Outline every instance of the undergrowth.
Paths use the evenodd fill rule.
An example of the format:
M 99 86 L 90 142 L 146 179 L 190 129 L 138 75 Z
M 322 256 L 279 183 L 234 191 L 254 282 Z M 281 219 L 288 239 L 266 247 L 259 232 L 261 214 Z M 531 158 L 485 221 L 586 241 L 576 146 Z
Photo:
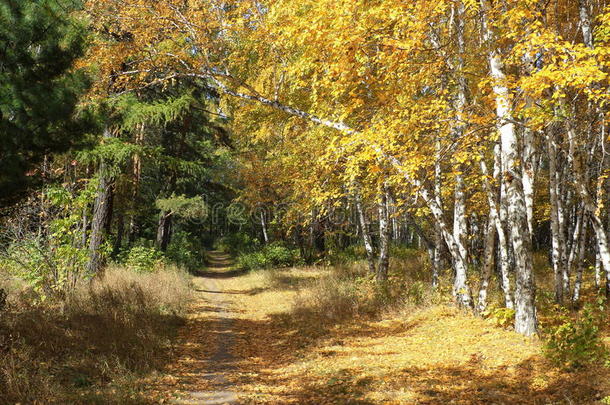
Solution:
M 249 270 L 264 269 L 293 266 L 301 263 L 298 251 L 287 247 L 279 243 L 273 243 L 265 246 L 261 249 L 253 252 L 244 252 L 238 255 L 237 260 L 237 267 L 244 270 Z
M 419 265 L 419 257 L 415 256 L 393 264 L 388 281 L 380 284 L 373 275 L 369 274 L 367 266 L 362 262 L 333 266 L 328 274 L 313 281 L 308 287 L 300 289 L 295 298 L 293 313 L 296 319 L 304 325 L 332 325 L 341 322 L 365 317 L 376 318 L 390 311 L 400 311 L 410 308 L 438 303 L 441 299 L 439 292 L 434 290 L 424 281 L 412 278 L 409 272 L 405 272 L 405 267 L 415 266 Z
M 31 403 L 42 398 L 48 403 L 138 403 L 126 381 L 135 381 L 138 376 L 162 366 L 189 297 L 189 282 L 185 273 L 173 267 L 165 267 L 154 272 L 140 273 L 116 267 L 107 269 L 103 278 L 90 283 L 83 282 L 61 297 L 45 297 L 14 279 L 0 279 L 0 287 L 8 291 L 6 303 L 0 313 L 0 403 Z M 109 394 L 111 388 L 115 393 Z
M 545 333 L 544 355 L 553 363 L 566 370 L 571 370 L 597 364 L 610 365 L 608 349 L 603 342 L 601 334 L 601 328 L 607 320 L 604 303 L 601 298 L 594 306 L 590 303 L 586 304 L 581 313 L 575 318 L 565 310 L 556 315 L 554 323 L 546 328 Z

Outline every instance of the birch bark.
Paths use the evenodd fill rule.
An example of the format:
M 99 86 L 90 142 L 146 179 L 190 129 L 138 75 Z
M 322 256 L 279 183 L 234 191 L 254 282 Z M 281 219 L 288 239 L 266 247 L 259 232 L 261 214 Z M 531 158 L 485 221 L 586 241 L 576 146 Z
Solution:
M 565 243 L 561 242 L 560 221 L 560 214 L 558 190 L 557 146 L 555 136 L 555 132 L 552 127 L 546 134 L 549 159 L 549 182 L 550 204 L 550 217 L 552 245 L 552 260 L 554 275 L 554 283 L 555 301 L 559 304 L 563 303 L 563 280 L 564 264 L 562 259 L 564 255 L 562 250 L 565 248 Z
M 508 272 L 509 264 L 507 246 L 507 238 L 500 218 L 497 200 L 489 181 L 489 177 L 487 167 L 483 159 L 481 159 L 480 164 L 481 171 L 483 175 L 483 182 L 490 208 L 490 219 L 496 228 L 496 232 L 498 236 L 500 262 L 501 268 L 500 272 L 501 280 L 501 287 L 504 293 L 505 305 L 508 309 L 513 309 L 514 305 L 512 297 Z
M 386 281 L 388 276 L 390 239 L 390 230 L 388 206 L 388 194 L 384 186 L 384 188 L 380 194 L 380 200 L 378 204 L 379 220 L 379 253 L 377 269 L 377 281 Z
M 355 205 L 360 225 L 362 238 L 364 245 L 367 258 L 368 267 L 371 274 L 376 274 L 375 258 L 375 254 L 374 250 L 371 236 L 368 228 L 365 214 L 361 195 L 360 195 L 359 191 L 355 191 Z
M 537 329 L 537 323 L 534 299 L 535 290 L 532 263 L 531 237 L 528 230 L 527 212 L 519 164 L 518 143 L 515 128 L 513 123 L 509 89 L 505 85 L 506 78 L 503 70 L 504 68 L 500 55 L 500 50 L 496 48 L 493 40 L 494 35 L 486 19 L 485 11 L 483 11 L 484 29 L 486 37 L 492 48 L 488 55 L 490 73 L 494 82 L 493 91 L 496 103 L 496 113 L 498 120 L 498 130 L 500 135 L 502 163 L 504 172 L 502 178 L 507 194 L 501 197 L 505 198 L 510 224 L 510 232 L 516 267 L 516 279 L 515 302 L 516 306 L 515 325 L 516 331 L 527 336 L 535 334 Z M 483 10 L 487 10 L 487 2 L 483 1 Z

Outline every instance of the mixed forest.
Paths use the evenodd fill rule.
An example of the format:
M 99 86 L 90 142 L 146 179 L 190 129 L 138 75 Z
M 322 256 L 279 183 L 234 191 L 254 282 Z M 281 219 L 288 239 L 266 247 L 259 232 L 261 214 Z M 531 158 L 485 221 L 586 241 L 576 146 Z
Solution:
M 166 403 L 171 395 L 189 403 L 223 403 L 200 393 L 231 392 L 225 403 L 610 404 L 610 2 L 597 0 L 0 0 L 0 403 Z M 205 359 L 219 378 L 192 383 L 192 359 Z M 375 347 L 368 360 L 353 352 L 358 345 Z

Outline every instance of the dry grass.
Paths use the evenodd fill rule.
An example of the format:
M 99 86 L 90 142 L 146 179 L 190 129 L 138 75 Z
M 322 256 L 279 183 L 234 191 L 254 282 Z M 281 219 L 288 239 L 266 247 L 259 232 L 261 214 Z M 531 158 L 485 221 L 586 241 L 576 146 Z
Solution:
M 9 289 L 9 302 L 0 314 L 0 403 L 144 403 L 138 396 L 137 376 L 162 366 L 190 294 L 189 279 L 185 273 L 175 268 L 166 268 L 150 274 L 139 274 L 120 268 L 109 268 L 103 279 L 80 285 L 62 299 L 42 299 L 16 280 L 3 279 L 3 285 Z
M 451 300 L 449 292 L 432 292 L 425 281 L 412 277 L 407 264 L 394 267 L 393 277 L 404 281 L 403 294 L 376 290 L 363 275 L 361 266 L 334 268 L 303 268 L 256 272 L 223 281 L 239 314 L 234 328 L 240 331 L 233 353 L 239 359 L 229 377 L 235 391 L 244 393 L 241 399 L 244 403 L 303 404 L 489 404 L 601 404 L 600 400 L 610 395 L 610 370 L 606 368 L 585 369 L 567 373 L 554 367 L 541 356 L 541 342 L 536 338 L 526 338 L 496 325 L 494 321 L 481 319 L 443 303 Z

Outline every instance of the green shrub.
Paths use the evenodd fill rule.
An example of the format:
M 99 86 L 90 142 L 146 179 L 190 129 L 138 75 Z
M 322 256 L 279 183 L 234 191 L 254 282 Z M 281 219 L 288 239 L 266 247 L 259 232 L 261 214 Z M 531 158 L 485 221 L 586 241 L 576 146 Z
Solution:
M 84 271 L 88 257 L 88 253 L 86 249 L 76 247 L 59 236 L 55 238 L 27 238 L 13 242 L 6 250 L 0 260 L 0 267 L 7 273 L 26 281 L 43 299 L 50 295 L 58 293 L 62 294 L 73 287 L 78 280 L 85 276 Z
M 239 255 L 237 259 L 237 266 L 242 269 L 247 270 L 252 270 L 265 268 L 269 267 L 269 263 L 265 255 L 261 252 L 255 252 L 253 253 L 244 253 Z
M 573 320 L 566 317 L 562 323 L 549 329 L 547 338 L 544 347 L 544 353 L 547 358 L 560 367 L 567 369 L 573 369 L 600 362 L 602 362 L 608 355 L 607 350 L 600 336 L 599 327 L 603 319 L 603 312 L 594 309 L 591 305 L 587 305 L 583 310 L 582 314 L 579 319 Z
M 3 222 L 0 228 L 0 239 L 2 243 L 2 250 L 0 256 L 0 267 L 4 272 L 27 282 L 42 300 L 55 295 L 65 295 L 81 278 L 90 278 L 85 272 L 86 265 L 89 259 L 89 252 L 85 243 L 87 239 L 82 226 L 82 212 L 92 203 L 97 185 L 91 180 L 83 190 L 75 191 L 63 186 L 50 186 L 41 192 L 41 203 L 33 203 L 31 199 L 24 202 L 24 210 L 14 215 L 21 217 L 20 221 L 11 221 Z M 110 244 L 104 243 L 101 247 L 101 254 L 105 256 L 110 252 Z
M 261 269 L 275 267 L 286 267 L 296 265 L 301 262 L 298 250 L 290 249 L 277 242 L 266 246 L 260 251 L 248 253 L 241 253 L 237 259 L 237 266 L 242 269 L 249 270 Z
M 285 267 L 290 266 L 295 264 L 298 258 L 298 254 L 296 251 L 288 249 L 288 248 L 278 243 L 274 243 L 265 247 L 263 251 L 264 255 L 268 258 L 272 265 L 281 267 Z
M 482 316 L 493 321 L 497 326 L 501 327 L 506 328 L 514 324 L 515 317 L 515 313 L 516 313 L 514 309 L 502 307 L 498 308 L 491 306 L 489 308 L 482 312 Z
M 194 236 L 187 232 L 177 232 L 172 236 L 172 240 L 165 253 L 166 257 L 177 264 L 186 268 L 189 270 L 195 270 L 199 268 L 203 265 L 204 254 L 203 245 Z
M 390 256 L 397 260 L 408 260 L 420 257 L 422 254 L 422 250 L 417 249 L 409 247 L 402 245 L 392 244 L 390 248 Z
M 120 260 L 122 263 L 132 270 L 140 272 L 151 272 L 164 263 L 165 258 L 163 253 L 155 248 L 151 248 L 142 246 L 136 246 L 121 254 Z
M 347 248 L 330 252 L 328 259 L 331 264 L 335 265 L 346 264 L 350 264 L 362 260 L 366 259 L 366 253 L 363 245 L 351 245 L 347 247 Z
M 406 290 L 405 299 L 417 306 L 423 305 L 426 301 L 427 295 L 426 287 L 423 282 L 419 281 L 415 281 L 410 284 Z
M 216 240 L 213 246 L 215 250 L 219 250 L 228 253 L 235 254 L 248 252 L 252 251 L 260 246 L 260 242 L 246 233 L 240 232 L 236 233 L 233 233 L 222 237 Z

